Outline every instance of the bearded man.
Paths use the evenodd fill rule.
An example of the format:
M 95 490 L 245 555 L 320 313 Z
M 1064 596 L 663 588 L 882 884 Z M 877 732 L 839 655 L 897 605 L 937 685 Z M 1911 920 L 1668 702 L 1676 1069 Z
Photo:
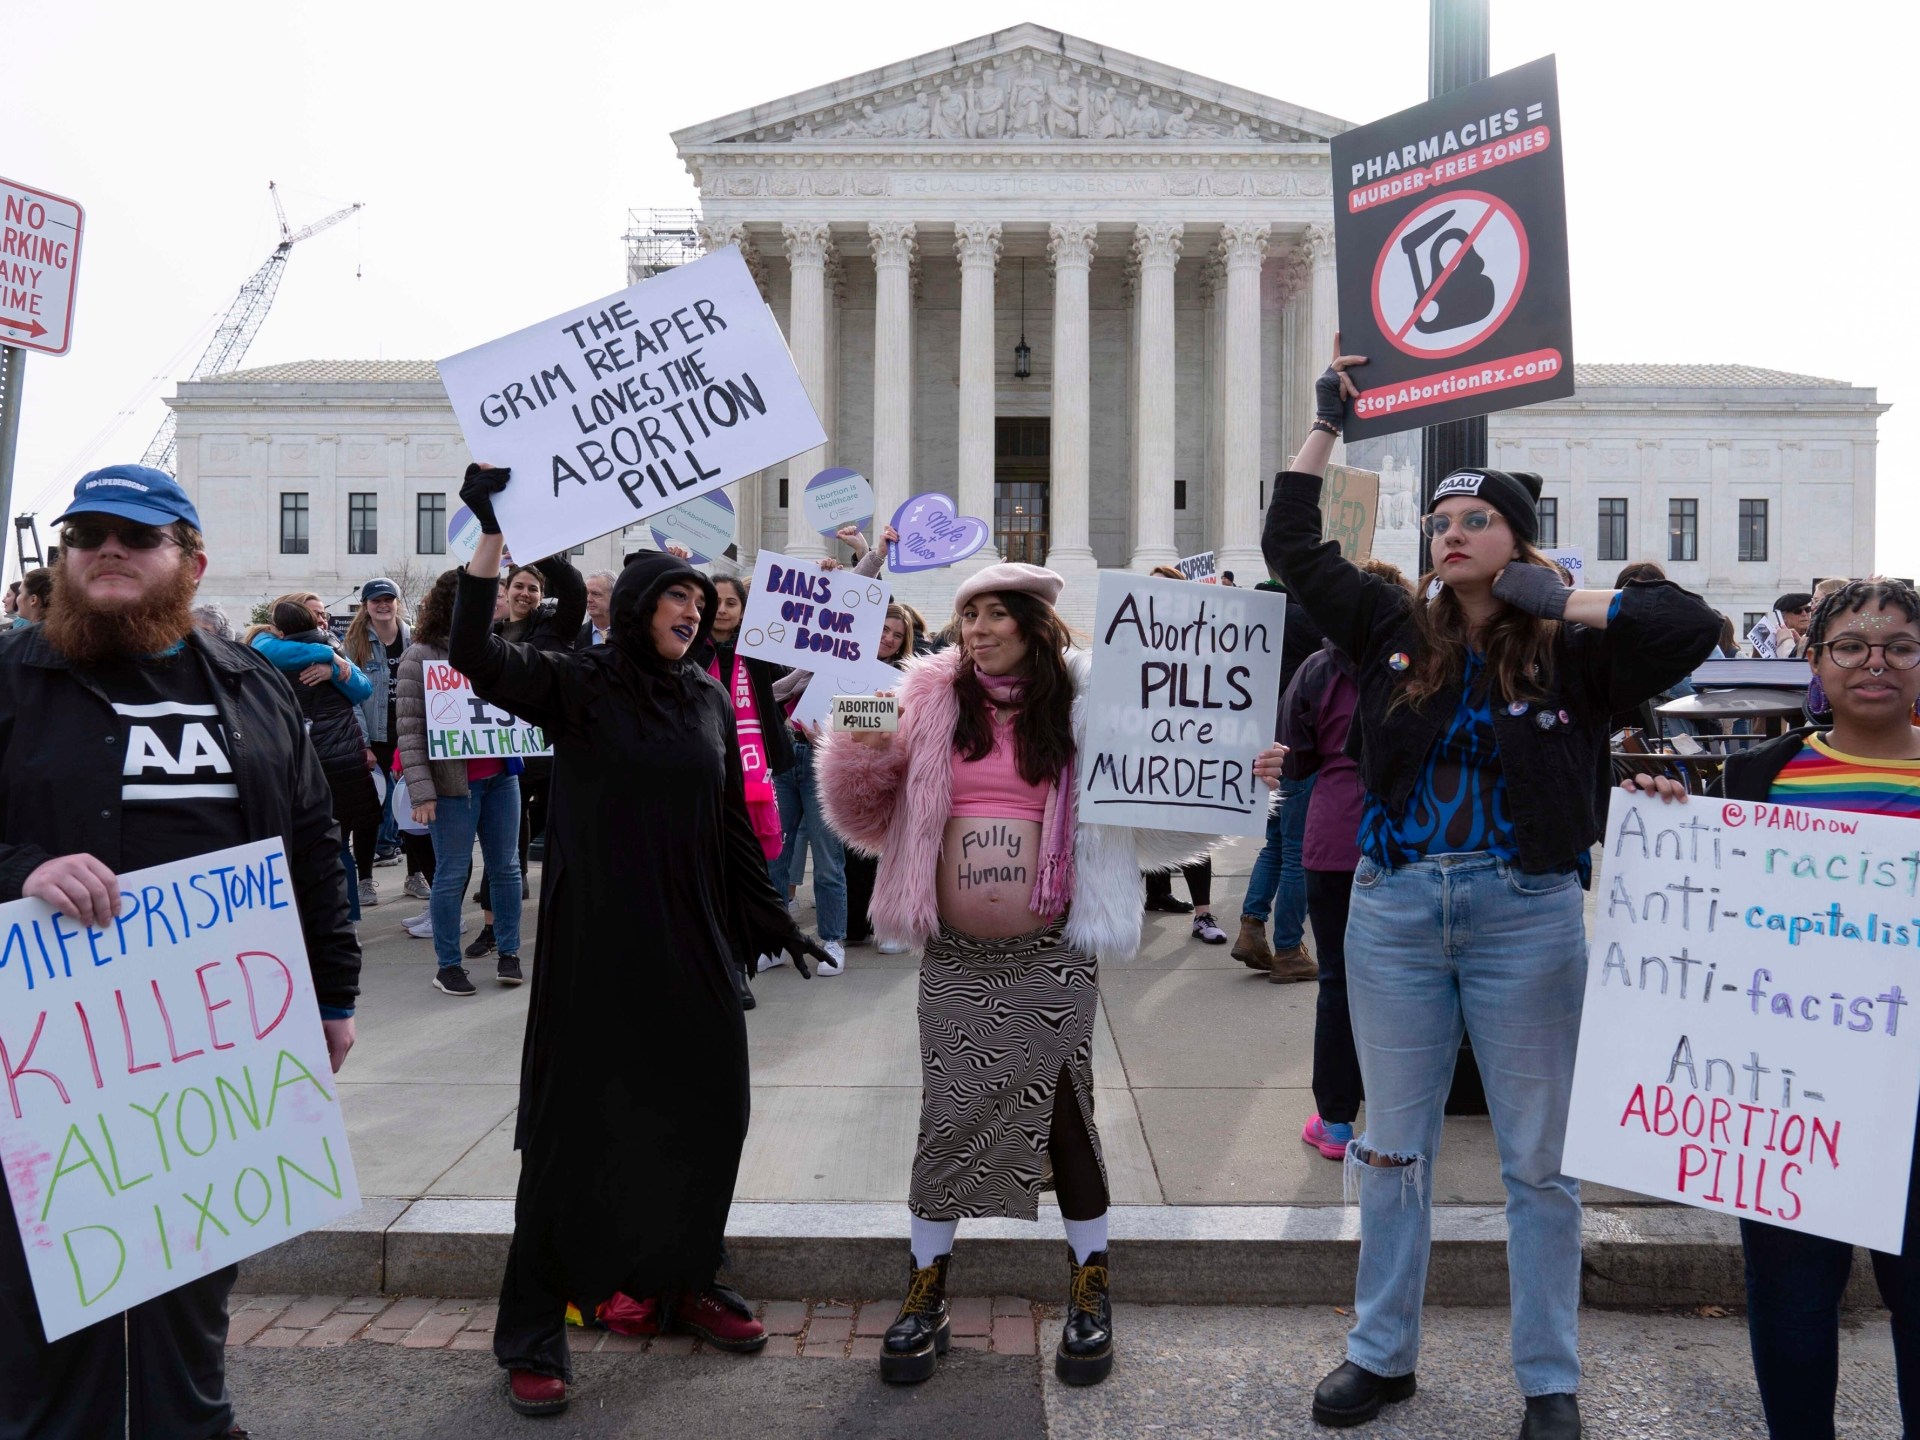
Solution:
M 285 846 L 330 1059 L 337 1072 L 352 1044 L 360 952 L 347 918 L 345 879 L 328 787 L 289 686 L 257 652 L 206 635 L 195 627 L 191 605 L 208 561 L 195 507 L 171 476 L 142 465 L 115 465 L 84 475 L 60 525 L 52 607 L 44 623 L 0 638 L 0 902 L 35 897 L 96 928 L 108 928 L 122 903 L 120 874 L 253 841 L 278 838 Z M 0 1223 L 0 1440 L 84 1440 L 127 1434 L 159 1440 L 240 1436 L 225 1381 L 226 1305 L 237 1268 L 227 1267 L 54 1342 L 45 1339 L 17 1226 Z

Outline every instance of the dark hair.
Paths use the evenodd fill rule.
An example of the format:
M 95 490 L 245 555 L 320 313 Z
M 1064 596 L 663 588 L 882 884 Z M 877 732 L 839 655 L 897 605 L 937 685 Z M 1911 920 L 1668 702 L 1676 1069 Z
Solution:
M 506 587 L 511 587 L 513 581 L 521 574 L 528 574 L 532 576 L 540 587 L 543 599 L 547 589 L 547 584 L 543 573 L 534 566 L 530 565 L 514 565 L 510 566 L 503 583 Z
M 1464 678 L 1470 625 L 1453 589 L 1443 584 L 1430 602 L 1418 598 L 1431 592 L 1439 579 L 1437 569 L 1420 577 L 1411 612 L 1419 638 L 1406 683 L 1395 688 L 1388 710 L 1423 704 L 1437 694 L 1456 691 Z M 1492 697 L 1502 704 L 1545 699 L 1553 683 L 1555 648 L 1561 623 L 1534 616 L 1503 603 L 1481 633 L 1479 648 L 1486 658 L 1486 677 Z M 1560 569 L 1530 542 L 1516 538 L 1519 555 L 1512 563 L 1535 564 L 1560 574 Z
M 300 633 L 317 628 L 313 614 L 306 606 L 297 602 L 282 600 L 275 605 L 271 617 L 273 626 L 283 634 Z
M 1908 581 L 1879 576 L 1848 581 L 1841 589 L 1822 599 L 1810 619 L 1807 634 L 1809 648 L 1822 643 L 1829 628 L 1840 616 L 1860 611 L 1876 603 L 1903 613 L 1910 622 L 1920 624 L 1920 595 Z
M 1070 713 L 1075 690 L 1063 655 L 1072 641 L 1066 626 L 1052 606 L 1039 597 L 1017 591 L 992 591 L 1008 611 L 1028 649 L 1019 672 L 1027 683 L 1014 733 L 1016 767 L 1022 779 L 1032 786 L 1054 781 L 1074 753 Z M 960 704 L 953 746 L 964 761 L 985 759 L 993 750 L 994 730 L 986 692 L 971 664 L 962 664 L 954 685 Z
M 717 575 L 710 577 L 716 588 L 723 585 L 733 587 L 743 607 L 746 602 L 751 583 L 748 578 L 736 575 Z
M 413 638 L 416 642 L 444 649 L 449 637 L 454 601 L 461 572 L 457 569 L 449 569 L 439 575 L 421 601 L 413 629 Z
M 37 601 L 44 603 L 50 599 L 53 587 L 53 571 L 46 567 L 38 567 L 26 572 L 19 583 L 23 592 L 31 596 Z
M 1723 655 L 1730 657 L 1737 653 L 1739 641 L 1735 625 L 1731 617 L 1723 613 L 1720 616 L 1721 628 L 1718 646 Z
M 1657 563 L 1647 561 L 1629 563 L 1617 575 L 1614 584 L 1614 589 L 1620 589 L 1633 582 L 1644 581 L 1661 581 L 1667 578 L 1665 572 Z

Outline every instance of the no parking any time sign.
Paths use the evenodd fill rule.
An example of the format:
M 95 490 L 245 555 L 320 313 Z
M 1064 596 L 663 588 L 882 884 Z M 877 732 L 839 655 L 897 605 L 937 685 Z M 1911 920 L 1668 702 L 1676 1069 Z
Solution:
M 77 202 L 0 177 L 0 343 L 56 355 L 65 354 L 70 344 L 75 285 L 83 221 L 83 209 Z
M 1336 187 L 1335 228 L 1342 349 L 1369 359 L 1353 376 L 1362 389 L 1344 434 L 1349 441 L 1566 396 L 1574 392 L 1564 190 L 1555 60 L 1549 56 L 1334 138 L 1331 148 Z

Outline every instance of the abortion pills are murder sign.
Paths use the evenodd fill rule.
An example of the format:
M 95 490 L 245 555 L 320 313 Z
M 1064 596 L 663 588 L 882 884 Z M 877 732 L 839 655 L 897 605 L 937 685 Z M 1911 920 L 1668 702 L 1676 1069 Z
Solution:
M 1079 819 L 1085 823 L 1255 836 L 1265 835 L 1270 790 L 1252 774 L 1253 761 L 1274 739 L 1285 603 L 1283 595 L 1102 570 L 1099 575 L 1087 746 L 1077 765 L 1080 777 Z
M 493 503 L 507 542 L 520 554 L 538 556 L 564 551 L 826 442 L 780 332 L 736 248 L 728 247 L 627 289 L 439 362 L 441 378 L 474 458 L 513 469 L 514 479 Z
M 1902 1244 L 1916 1100 L 1920 1095 L 1920 1021 L 1908 1014 L 1920 936 L 1920 824 L 1907 820 L 1733 800 L 1669 804 L 1615 790 L 1608 816 L 1563 1165 L 1568 1174 L 1664 1199 L 1896 1253 Z
M 0 1070 L 0 1153 L 46 1336 L 54 1340 L 358 1209 L 360 1200 L 313 989 L 292 881 L 283 845 L 272 839 L 122 875 L 119 919 L 97 931 L 34 899 L 0 905 Z

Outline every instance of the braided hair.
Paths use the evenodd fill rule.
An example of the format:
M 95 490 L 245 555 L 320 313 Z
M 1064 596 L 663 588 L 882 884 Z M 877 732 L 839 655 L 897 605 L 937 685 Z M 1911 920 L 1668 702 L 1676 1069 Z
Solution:
M 1920 594 L 1908 581 L 1882 576 L 1871 576 L 1864 579 L 1849 580 L 1841 587 L 1818 601 L 1809 620 L 1807 638 L 1809 648 L 1824 642 L 1828 630 L 1841 616 L 1858 612 L 1876 603 L 1886 608 L 1901 611 L 1910 622 L 1920 624 Z

